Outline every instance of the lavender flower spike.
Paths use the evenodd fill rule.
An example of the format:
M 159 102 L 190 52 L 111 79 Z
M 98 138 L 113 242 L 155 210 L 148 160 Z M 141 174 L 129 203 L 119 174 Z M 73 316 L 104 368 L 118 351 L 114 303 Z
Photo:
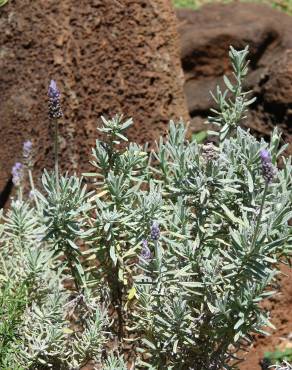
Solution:
M 155 241 L 159 240 L 160 236 L 160 231 L 159 224 L 155 221 L 154 221 L 151 227 L 150 234 L 151 239 L 154 241 Z
M 260 151 L 260 154 L 262 169 L 263 176 L 266 182 L 269 184 L 272 182 L 276 172 L 274 167 L 272 164 L 272 162 L 270 154 L 268 150 L 264 149 Z
M 48 91 L 49 105 L 49 117 L 52 119 L 57 119 L 63 117 L 63 113 L 61 108 L 60 99 L 60 92 L 55 81 L 51 80 Z
M 142 247 L 140 257 L 141 259 L 148 262 L 151 258 L 151 252 L 148 246 L 148 244 L 147 240 L 143 240 L 142 243 Z
M 12 181 L 15 186 L 19 186 L 21 182 L 23 175 L 23 167 L 22 163 L 18 162 L 16 162 L 12 169 L 12 173 L 11 171 L 12 177 Z
M 28 140 L 23 143 L 23 156 L 25 159 L 29 159 L 31 155 L 32 147 L 32 142 L 29 140 Z

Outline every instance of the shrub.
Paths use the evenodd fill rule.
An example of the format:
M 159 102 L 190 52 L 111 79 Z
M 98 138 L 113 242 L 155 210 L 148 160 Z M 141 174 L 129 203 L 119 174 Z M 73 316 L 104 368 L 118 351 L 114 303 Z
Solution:
M 8 341 L 10 366 L 30 369 L 50 367 L 64 369 L 81 368 L 88 360 L 94 360 L 98 369 L 125 369 L 124 352 L 134 368 L 165 369 L 236 369 L 235 354 L 252 341 L 251 332 L 263 332 L 263 325 L 269 325 L 268 316 L 258 305 L 261 300 L 273 294 L 273 284 L 279 271 L 278 262 L 287 262 L 291 251 L 291 229 L 288 224 L 291 214 L 291 159 L 283 159 L 283 168 L 276 171 L 277 162 L 285 147 L 279 148 L 280 134 L 276 129 L 272 134 L 270 144 L 258 140 L 239 127 L 248 107 L 254 100 L 243 89 L 243 80 L 247 73 L 247 49 L 238 52 L 231 47 L 230 56 L 234 71 L 233 81 L 225 77 L 226 93 L 218 88 L 214 98 L 219 107 L 208 120 L 218 126 L 218 142 L 203 144 L 188 141 L 185 124 L 171 122 L 166 139 L 160 138 L 154 151 L 131 142 L 128 146 L 125 131 L 133 122 L 119 116 L 109 119 L 102 117 L 101 133 L 104 140 L 97 140 L 92 153 L 94 172 L 83 175 L 93 180 L 93 190 L 88 191 L 81 177 L 58 174 L 58 120 L 62 118 L 60 94 L 55 83 L 51 83 L 49 91 L 49 117 L 55 128 L 55 171 L 42 176 L 43 189 L 36 191 L 33 183 L 31 144 L 24 148 L 25 166 L 17 165 L 13 171 L 13 179 L 19 194 L 4 219 L 2 230 L 2 270 L 6 273 L 2 288 L 3 292 L 8 280 L 24 286 L 24 299 Z M 31 198 L 26 199 L 24 188 L 26 169 L 32 190 Z

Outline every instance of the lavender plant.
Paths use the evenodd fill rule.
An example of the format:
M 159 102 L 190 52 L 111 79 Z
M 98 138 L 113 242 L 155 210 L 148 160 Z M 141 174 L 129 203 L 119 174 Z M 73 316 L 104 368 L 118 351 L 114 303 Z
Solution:
M 118 294 L 117 306 L 120 340 L 127 338 L 131 330 L 141 342 L 142 359 L 137 359 L 137 367 L 161 369 L 208 369 L 231 368 L 230 361 L 239 349 L 251 341 L 250 332 L 263 332 L 262 327 L 269 324 L 268 317 L 259 309 L 258 302 L 272 294 L 267 288 L 272 287 L 277 271 L 275 265 L 291 253 L 291 237 L 288 221 L 291 216 L 291 160 L 285 160 L 284 170 L 275 171 L 276 160 L 283 149 L 278 150 L 280 135 L 276 129 L 273 134 L 270 147 L 263 141 L 258 141 L 247 132 L 236 126 L 240 123 L 239 114 L 232 112 L 238 119 L 225 129 L 231 135 L 220 137 L 220 147 L 187 142 L 185 125 L 171 123 L 167 141 L 160 140 L 143 177 L 139 171 L 145 162 L 143 148 L 136 148 L 135 152 L 139 167 L 128 176 L 119 158 L 128 158 L 127 150 L 123 149 L 119 152 L 112 146 L 98 142 L 94 151 L 94 165 L 102 171 L 97 175 L 101 179 L 96 197 L 96 216 L 92 222 L 98 227 L 92 240 L 96 245 L 100 268 L 100 276 L 109 286 L 113 297 Z M 113 133 L 108 127 L 117 130 L 116 119 L 111 121 L 103 120 L 104 126 L 102 130 L 108 134 L 109 142 L 114 143 Z M 238 102 L 232 107 L 237 112 L 245 112 L 246 102 L 242 98 L 240 107 Z M 240 68 L 246 68 L 246 63 L 242 60 Z M 140 261 L 138 265 L 133 265 L 133 260 Z M 234 137 L 231 129 L 236 129 Z M 222 125 L 229 124 L 227 119 Z M 135 283 L 130 290 L 134 277 Z
M 45 171 L 43 178 L 43 192 L 36 191 L 33 184 L 32 173 L 32 142 L 26 141 L 23 147 L 23 163 L 17 163 L 12 170 L 14 183 L 17 188 L 17 199 L 12 201 L 10 209 L 3 218 L 4 222 L 1 226 L 1 257 L 0 261 L 2 273 L 0 283 L 1 300 L 7 298 L 2 308 L 3 315 L 0 320 L 0 335 L 1 369 L 47 369 L 51 368 L 66 369 L 80 368 L 90 360 L 100 362 L 106 335 L 107 318 L 105 309 L 106 303 L 100 305 L 100 295 L 93 289 L 88 288 L 79 257 L 81 253 L 75 242 L 86 235 L 86 230 L 82 230 L 85 214 L 88 210 L 87 197 L 90 195 L 77 177 L 59 176 L 56 165 L 53 175 Z M 27 170 L 35 202 L 26 199 L 24 182 Z M 74 281 L 75 291 L 65 289 L 62 282 L 69 277 Z M 57 157 L 57 144 L 54 151 Z
M 186 142 L 186 131 L 183 124 L 171 124 L 167 142 L 160 141 L 154 156 L 159 165 L 154 170 L 154 182 L 161 186 L 162 198 L 160 218 L 161 232 L 156 225 L 149 234 L 154 254 L 152 261 L 140 267 L 143 271 L 136 279 L 138 301 L 134 314 L 140 333 L 144 358 L 140 366 L 153 366 L 158 369 L 228 369 L 236 367 L 236 352 L 252 341 L 250 334 L 254 332 L 263 333 L 263 326 L 270 325 L 267 314 L 259 308 L 258 303 L 264 298 L 272 295 L 273 283 L 278 273 L 277 264 L 291 255 L 291 228 L 287 225 L 291 215 L 291 158 L 284 160 L 284 169 L 275 172 L 276 162 L 283 149 L 277 148 L 281 137 L 276 129 L 273 133 L 269 147 L 263 140 L 258 141 L 247 132 L 238 127 L 244 116 L 246 108 L 251 102 L 245 100 L 246 93 L 242 92 L 242 78 L 247 74 L 246 51 L 238 52 L 231 48 L 230 56 L 235 70 L 236 83 L 235 88 L 225 77 L 225 82 L 230 92 L 234 93 L 234 101 L 218 90 L 216 117 L 209 119 L 220 126 L 218 148 L 213 145 L 199 145 L 195 142 Z
M 276 170 L 278 161 L 285 147 L 279 148 L 281 135 L 275 129 L 268 144 L 239 127 L 252 101 L 242 88 L 247 71 L 247 49 L 240 51 L 231 48 L 230 55 L 234 70 L 233 80 L 224 78 L 228 91 L 223 93 L 218 88 L 216 98 L 218 107 L 210 121 L 219 126 L 219 145 L 188 142 L 185 124 L 171 122 L 166 139 L 160 138 L 154 151 L 129 142 L 124 131 L 133 123 L 119 116 L 109 119 L 102 117 L 99 129 L 103 140 L 97 140 L 92 153 L 94 172 L 83 175 L 92 179 L 96 190 L 88 191 L 80 177 L 60 174 L 58 162 L 58 125 L 62 115 L 60 93 L 55 82 L 51 82 L 49 90 L 49 118 L 54 127 L 55 168 L 53 172 L 44 171 L 41 190 L 34 189 L 32 174 L 32 146 L 26 142 L 24 146 L 24 166 L 18 165 L 13 171 L 18 193 L 0 227 L 1 241 L 1 293 L 18 296 L 16 286 L 23 287 L 20 309 L 16 309 L 16 324 L 3 331 L 8 334 L 5 338 L 3 368 L 28 369 L 78 369 L 93 359 L 97 368 L 122 370 L 128 366 L 139 369 L 195 369 L 199 370 L 236 369 L 238 350 L 250 343 L 254 332 L 264 333 L 263 326 L 270 325 L 268 315 L 258 306 L 261 300 L 272 295 L 280 261 L 286 264 L 291 254 L 291 228 L 288 224 L 291 214 L 291 158 L 283 159 L 283 167 Z M 27 200 L 23 185 L 25 171 L 30 171 L 29 179 L 35 201 Z M 128 363 L 122 356 L 127 352 Z
M 98 297 L 89 293 L 81 299 L 73 298 L 69 291 L 62 286 L 62 281 L 67 274 L 61 261 L 55 256 L 48 243 L 41 236 L 44 232 L 44 225 L 40 225 L 35 211 L 26 203 L 17 200 L 12 203 L 11 208 L 6 217 L 1 239 L 1 292 L 6 299 L 1 318 L 2 337 L 1 350 L 3 354 L 1 358 L 1 369 L 23 369 L 50 368 L 71 369 L 81 366 L 91 359 L 99 361 L 105 338 L 105 330 L 106 322 L 105 311 L 99 304 Z

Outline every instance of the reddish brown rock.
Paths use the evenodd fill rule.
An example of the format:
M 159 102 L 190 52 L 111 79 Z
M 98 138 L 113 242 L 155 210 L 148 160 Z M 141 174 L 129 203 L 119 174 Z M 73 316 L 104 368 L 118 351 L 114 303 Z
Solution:
M 0 190 L 9 177 L 12 164 L 21 157 L 21 149 L 23 141 L 30 138 L 34 141 L 36 157 L 36 169 L 52 168 L 52 142 L 48 123 L 46 94 L 50 78 L 56 79 L 61 92 L 65 117 L 61 129 L 61 165 L 63 169 L 71 169 L 84 170 L 88 162 L 91 147 L 97 135 L 96 125 L 101 114 L 107 115 L 122 113 L 127 117 L 132 116 L 136 125 L 130 130 L 130 138 L 140 142 L 151 141 L 166 128 L 169 119 L 182 117 L 187 120 L 188 115 L 183 93 L 183 75 L 180 65 L 176 19 L 169 0 L 78 0 L 49 1 L 17 0 L 10 2 L 0 10 L 0 24 L 1 28 L 0 41 L 0 86 L 1 90 L 0 103 L 0 132 L 2 143 L 0 150 L 1 165 L 0 172 Z
M 284 132 L 284 138 L 286 142 L 292 142 L 291 116 L 292 112 L 292 67 L 291 62 L 292 50 L 292 17 L 273 9 L 268 6 L 262 4 L 242 3 L 238 2 L 229 5 L 218 4 L 206 5 L 198 11 L 183 9 L 177 11 L 181 41 L 181 56 L 185 77 L 185 89 L 189 110 L 193 123 L 192 127 L 194 131 L 202 129 L 201 122 L 205 120 L 211 107 L 214 107 L 214 103 L 210 96 L 209 91 L 213 91 L 218 83 L 222 86 L 222 75 L 231 73 L 231 67 L 228 54 L 230 44 L 239 50 L 249 45 L 250 49 L 250 71 L 245 88 L 253 90 L 258 99 L 251 109 L 246 125 L 253 129 L 255 133 L 261 136 L 268 136 L 274 125 L 278 124 Z M 292 153 L 292 145 L 290 145 L 290 153 Z M 199 121 L 199 127 L 195 126 Z
M 266 81 L 263 87 L 264 98 L 266 103 L 270 105 L 279 105 L 288 106 L 290 103 L 290 109 L 292 106 L 292 49 L 285 51 L 281 57 L 269 68 L 269 76 L 266 77 Z

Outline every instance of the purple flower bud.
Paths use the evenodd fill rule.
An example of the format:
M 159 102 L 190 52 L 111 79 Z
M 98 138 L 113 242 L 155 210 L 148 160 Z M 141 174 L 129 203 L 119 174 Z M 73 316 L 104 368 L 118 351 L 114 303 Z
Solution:
M 51 79 L 48 91 L 48 94 L 49 98 L 56 99 L 56 98 L 60 98 L 60 92 L 55 81 Z
M 63 113 L 61 108 L 60 99 L 60 92 L 54 80 L 51 80 L 48 91 L 49 105 L 49 117 L 52 119 L 57 119 L 63 117 Z
M 263 176 L 265 180 L 268 184 L 272 182 L 275 175 L 276 171 L 272 163 L 271 157 L 269 151 L 265 149 L 262 149 L 260 152 L 260 157 L 261 161 L 262 169 Z
M 140 258 L 145 261 L 149 261 L 151 258 L 151 252 L 148 246 L 148 244 L 147 240 L 143 240 L 142 243 L 142 247 L 141 251 Z
M 155 241 L 159 240 L 160 236 L 160 231 L 159 224 L 155 221 L 154 221 L 151 227 L 150 234 L 151 239 L 154 241 Z
M 23 147 L 23 156 L 25 159 L 29 159 L 31 155 L 32 147 L 32 142 L 29 140 L 28 140 L 24 142 Z
M 23 167 L 22 163 L 18 162 L 16 162 L 12 169 L 11 173 L 12 175 L 12 181 L 15 186 L 19 186 L 23 176 Z

